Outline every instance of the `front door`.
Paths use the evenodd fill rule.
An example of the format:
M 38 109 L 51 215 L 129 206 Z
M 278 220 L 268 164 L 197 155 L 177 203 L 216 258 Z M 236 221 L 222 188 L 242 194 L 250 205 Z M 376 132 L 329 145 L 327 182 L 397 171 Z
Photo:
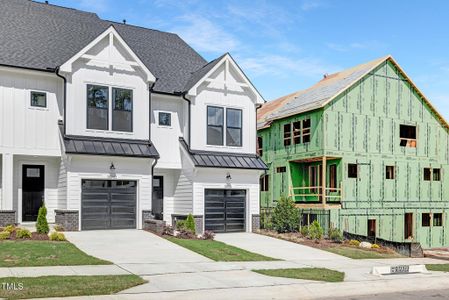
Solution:
M 163 219 L 163 200 L 164 196 L 163 187 L 163 176 L 154 176 L 153 179 L 153 183 L 152 204 L 152 213 L 158 221 Z
M 23 165 L 22 170 L 22 221 L 36 221 L 39 209 L 42 205 L 44 200 L 45 180 L 45 169 L 43 165 Z

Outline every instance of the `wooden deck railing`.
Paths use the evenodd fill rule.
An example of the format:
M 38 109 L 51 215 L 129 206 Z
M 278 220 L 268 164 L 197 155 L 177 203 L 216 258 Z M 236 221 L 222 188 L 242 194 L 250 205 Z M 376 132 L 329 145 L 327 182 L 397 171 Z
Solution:
M 289 186 L 289 195 L 294 201 L 298 201 L 297 197 L 310 198 L 316 198 L 317 201 L 322 201 L 323 195 L 323 186 L 311 186 L 297 187 Z M 339 188 L 335 188 L 325 187 L 325 197 L 326 201 L 333 202 L 333 203 L 337 202 L 341 202 L 342 196 L 342 187 L 341 184 Z

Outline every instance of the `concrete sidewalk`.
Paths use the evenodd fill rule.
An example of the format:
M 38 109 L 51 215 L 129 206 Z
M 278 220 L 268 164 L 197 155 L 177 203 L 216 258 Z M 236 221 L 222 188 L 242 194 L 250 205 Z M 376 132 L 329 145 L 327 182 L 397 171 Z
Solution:
M 116 265 L 84 265 L 82 266 L 65 266 L 31 267 L 22 267 L 0 268 L 0 277 L 28 277 L 51 276 L 79 276 L 102 275 L 125 275 L 131 273 Z

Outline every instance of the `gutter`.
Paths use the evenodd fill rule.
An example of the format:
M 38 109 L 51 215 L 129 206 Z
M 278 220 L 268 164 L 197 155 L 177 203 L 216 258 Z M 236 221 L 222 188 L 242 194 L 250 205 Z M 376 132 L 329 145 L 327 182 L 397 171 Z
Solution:
M 186 93 L 188 92 L 183 92 L 181 95 L 184 100 L 188 102 L 188 143 L 187 143 L 190 149 L 191 143 L 191 99 L 190 101 L 187 97 L 186 99 Z
M 63 87 L 64 92 L 63 93 L 63 110 L 64 108 L 63 115 L 63 136 L 67 135 L 66 134 L 66 108 L 67 90 L 67 79 L 63 76 L 59 74 L 59 65 L 55 70 L 55 75 L 63 79 L 64 84 Z

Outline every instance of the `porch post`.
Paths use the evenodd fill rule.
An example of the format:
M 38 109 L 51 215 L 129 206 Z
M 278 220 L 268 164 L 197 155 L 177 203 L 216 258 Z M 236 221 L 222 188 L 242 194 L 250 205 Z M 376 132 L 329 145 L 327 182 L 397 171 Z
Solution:
M 322 161 L 322 204 L 325 205 L 326 203 L 326 168 L 327 170 L 326 161 L 326 156 L 323 156 Z
M 13 154 L 9 153 L 3 153 L 2 156 L 2 186 L 1 185 L 2 191 L 2 196 L 1 201 L 0 210 L 13 210 Z

